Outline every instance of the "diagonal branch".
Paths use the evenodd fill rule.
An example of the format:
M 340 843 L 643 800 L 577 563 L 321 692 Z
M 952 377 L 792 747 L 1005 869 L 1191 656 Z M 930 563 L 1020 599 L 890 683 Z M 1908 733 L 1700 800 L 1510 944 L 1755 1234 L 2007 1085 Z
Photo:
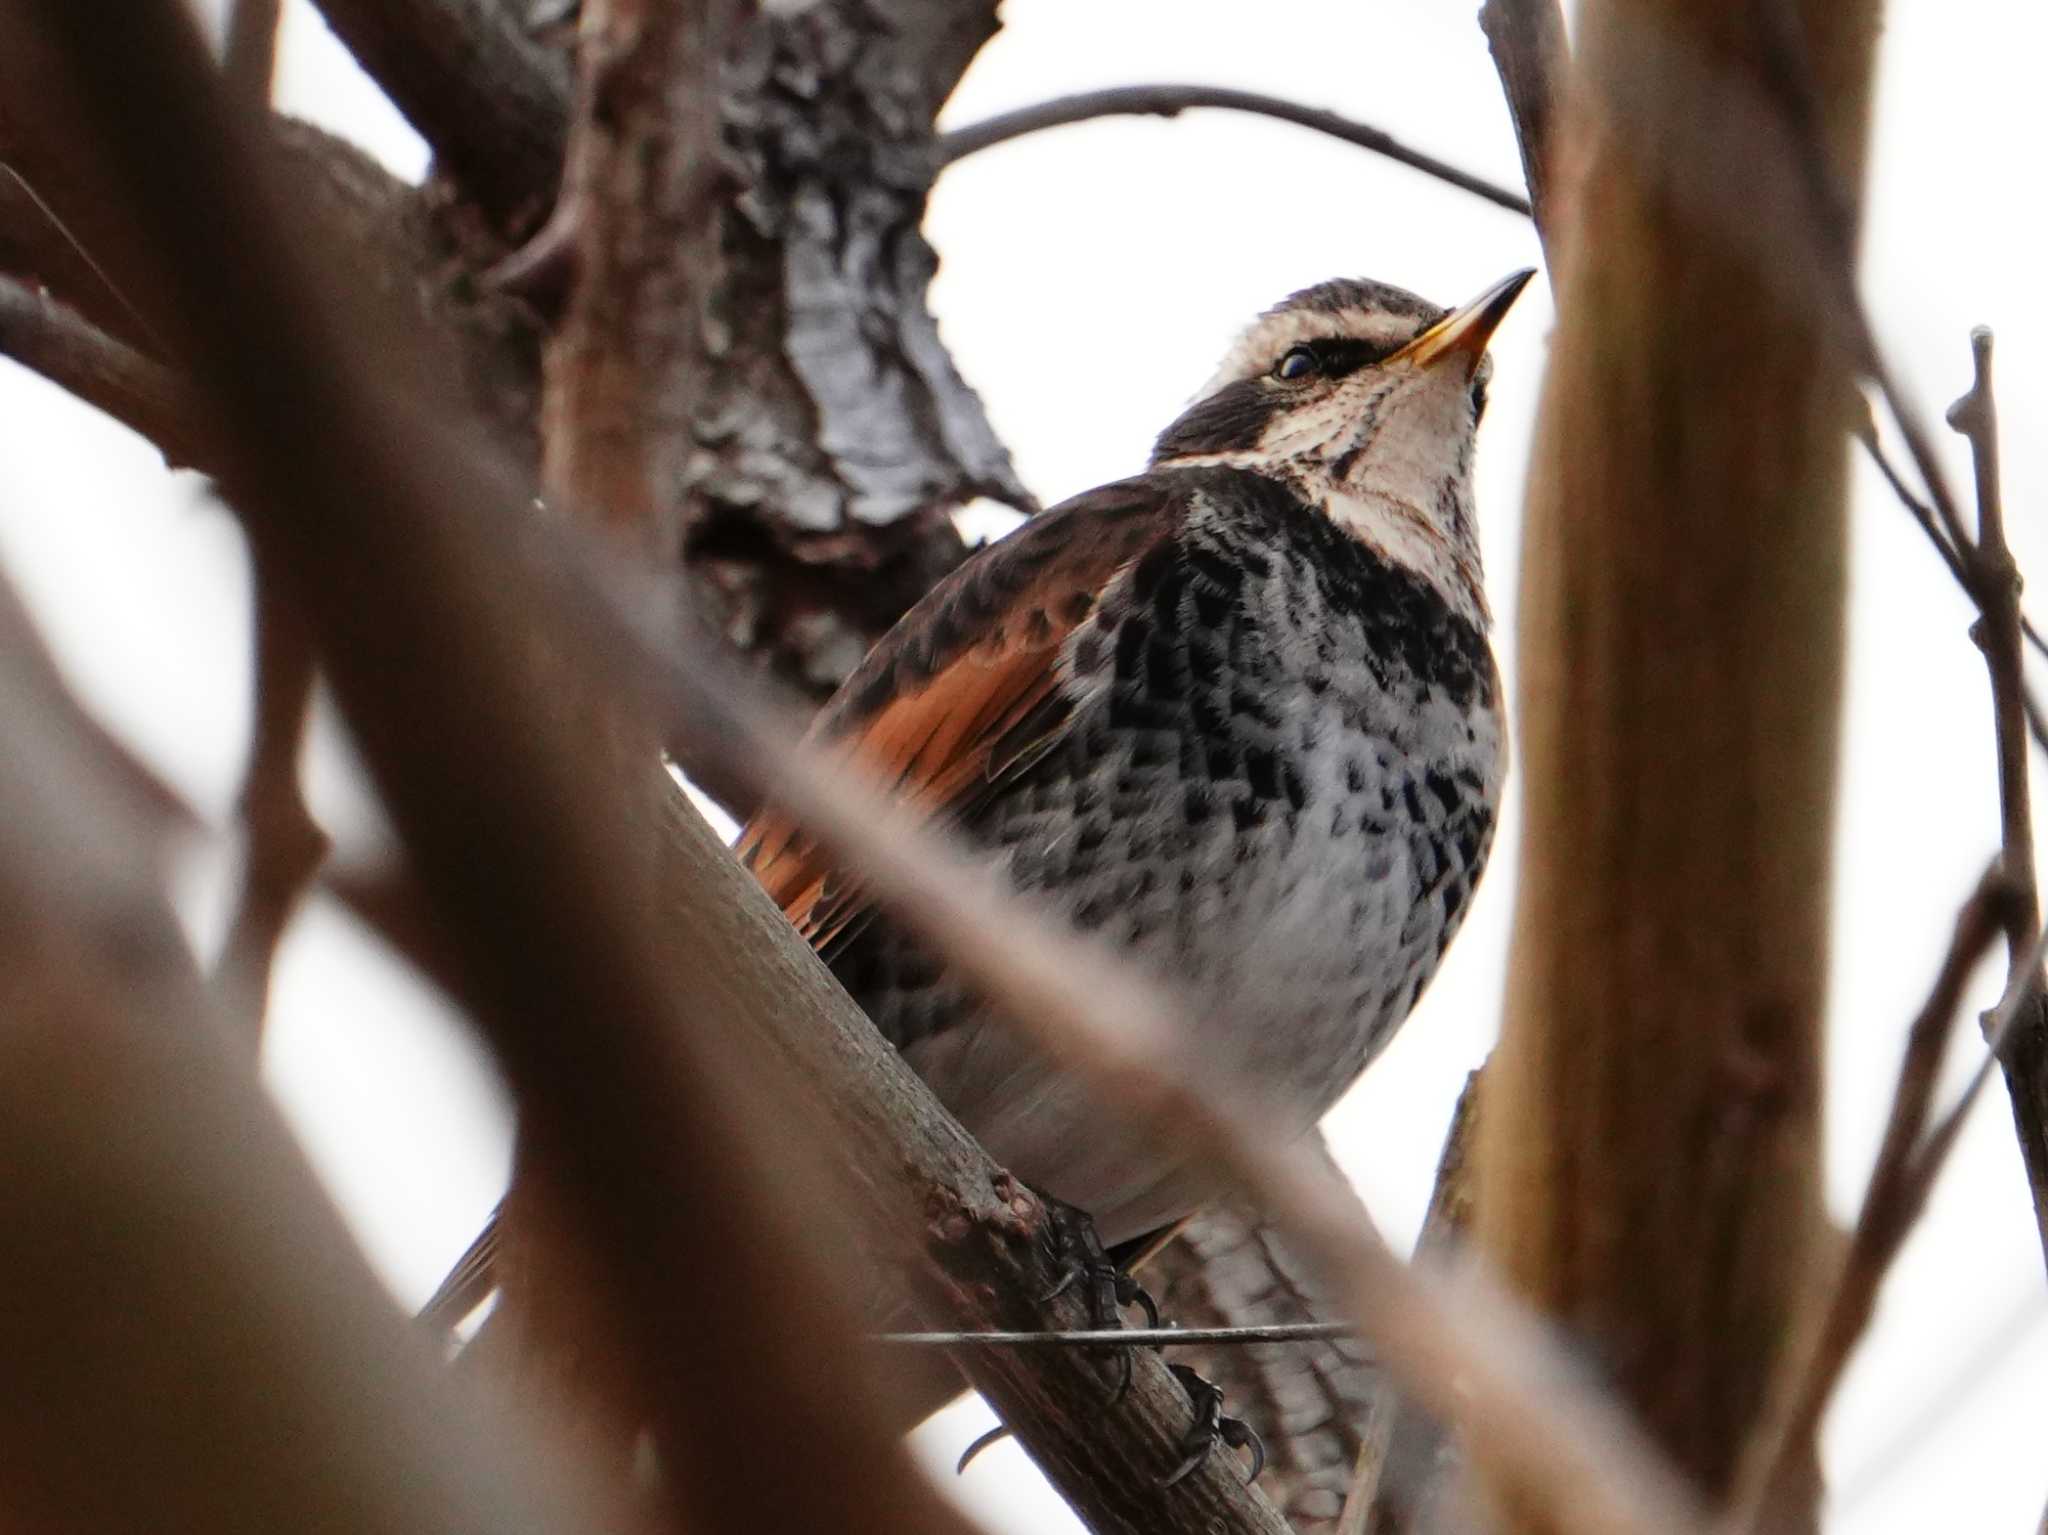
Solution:
M 570 115 L 570 81 L 564 57 L 527 38 L 516 19 L 516 7 L 493 0 L 317 0 L 326 21 L 462 186 L 509 230 L 532 226 L 547 211 L 558 179 Z
M 1223 109 L 1273 118 L 1315 131 L 1391 159 L 1525 217 L 1532 212 L 1528 198 L 1406 145 L 1384 131 L 1331 112 L 1276 97 L 1233 88 L 1191 84 L 1154 84 L 1116 87 L 1078 93 L 998 115 L 939 135 L 933 148 L 936 166 L 945 168 L 970 155 L 1032 133 L 1111 116 L 1139 115 L 1172 117 L 1193 109 Z
M 0 354 L 36 372 L 156 444 L 172 467 L 206 467 L 214 460 L 215 446 L 188 386 L 172 370 L 110 336 L 55 299 L 10 278 L 0 277 Z
M 1859 1215 L 1813 1342 L 1780 1419 L 1759 1439 L 1754 1486 L 1735 1505 L 1745 1511 L 1730 1527 L 1760 1531 L 1792 1526 L 1807 1498 L 1821 1420 L 1859 1340 L 1867 1330 L 1883 1280 L 1924 1205 L 1931 1179 L 1926 1154 L 1934 1139 L 1924 1134 L 1937 1075 L 1957 1018 L 1968 978 L 2007 922 L 2019 893 L 1996 872 L 1988 870 L 1959 914 L 1951 942 L 1925 1002 L 1912 1021 L 1888 1119 Z

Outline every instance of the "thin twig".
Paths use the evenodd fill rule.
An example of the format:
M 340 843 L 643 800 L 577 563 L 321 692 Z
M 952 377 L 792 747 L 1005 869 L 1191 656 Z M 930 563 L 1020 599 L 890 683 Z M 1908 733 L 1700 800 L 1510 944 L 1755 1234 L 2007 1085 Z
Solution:
M 280 15 L 280 0 L 231 0 L 226 23 L 223 68 L 231 93 L 254 108 L 268 108 L 272 93 Z
M 1533 212 L 1527 197 L 1405 145 L 1383 131 L 1330 112 L 1272 96 L 1224 87 L 1186 84 L 1130 85 L 1078 93 L 1002 114 L 937 136 L 934 150 L 937 167 L 944 168 L 976 152 L 1034 132 L 1110 116 L 1136 115 L 1173 116 L 1190 109 L 1226 109 L 1279 119 L 1341 140 L 1394 160 L 1501 207 L 1528 216 Z
M 1739 1504 L 1750 1511 L 1734 1528 L 1762 1529 L 1788 1519 L 1802 1503 L 1818 1425 L 1857 1343 L 1867 1328 L 1884 1277 L 1923 1206 L 1930 1180 L 1922 1172 L 1925 1125 L 1938 1071 L 1959 1014 L 1964 989 L 1972 972 L 2006 925 L 2007 909 L 2018 894 L 1996 866 L 1986 871 L 1958 915 L 1951 941 L 1927 998 L 1911 1023 L 1889 1117 L 1859 1215 L 1819 1330 L 1781 1422 L 1772 1430 L 1751 1497 Z
M 1202 1345 L 1241 1345 L 1357 1338 L 1359 1328 L 1349 1321 L 1204 1328 L 1171 1327 L 1045 1331 L 926 1331 L 890 1332 L 873 1335 L 873 1342 L 892 1346 L 951 1348 L 958 1347 L 1163 1347 Z
M 2044 1252 L 2048 1252 L 2048 1022 L 2038 998 L 2039 955 L 2029 953 L 2029 940 L 2042 921 L 2029 780 L 2029 731 L 2040 738 L 2041 718 L 2026 680 L 2020 573 L 2007 540 L 2003 505 L 1991 331 L 1980 325 L 1971 334 L 1973 373 L 1971 388 L 1948 410 L 1947 421 L 1970 442 L 1977 513 L 1976 537 L 1966 554 L 1981 615 L 1971 632 L 1983 655 L 1990 682 L 2000 802 L 2001 866 L 2015 893 L 2008 933 L 2008 998 L 2027 992 L 1998 1026 L 1997 1057 L 2005 1067 Z
M 1972 578 L 1962 555 L 1951 542 L 1937 520 L 1934 511 L 1907 483 L 1883 447 L 1866 401 L 1862 417 L 1855 428 L 1854 435 L 1897 499 L 1921 529 L 1966 595 L 1972 595 Z

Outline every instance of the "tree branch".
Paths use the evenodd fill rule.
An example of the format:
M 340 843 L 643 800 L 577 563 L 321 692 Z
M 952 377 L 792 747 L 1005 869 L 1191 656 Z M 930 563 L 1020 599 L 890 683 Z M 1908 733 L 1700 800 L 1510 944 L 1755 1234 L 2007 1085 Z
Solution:
M 1224 109 L 1287 121 L 1381 155 L 1511 211 L 1529 216 L 1532 205 L 1521 195 L 1405 145 L 1386 132 L 1331 112 L 1267 95 L 1225 87 L 1184 84 L 1158 84 L 1117 87 L 1078 93 L 1002 114 L 937 136 L 934 146 L 936 164 L 942 169 L 985 149 L 1032 133 L 1110 116 L 1143 115 L 1172 117 L 1191 109 Z
M 215 459 L 214 444 L 188 387 L 169 369 L 102 332 L 51 297 L 0 276 L 0 353 L 36 372 L 156 444 L 172 467 L 206 467 Z
M 2000 874 L 1988 870 L 1959 914 L 1951 942 L 1927 998 L 1911 1024 L 1888 1119 L 1859 1215 L 1813 1342 L 1778 1421 L 1759 1437 L 1753 1486 L 1734 1501 L 1740 1512 L 1729 1527 L 1759 1532 L 1790 1527 L 1812 1503 L 1818 1427 L 1857 1343 L 1867 1331 L 1880 1287 L 1922 1208 L 1931 1182 L 1924 1165 L 1926 1123 L 1936 1081 L 1970 975 L 2008 920 L 2019 894 Z
M 1840 435 L 1851 390 L 1826 345 L 1831 331 L 1764 255 L 1780 238 L 1769 167 L 1796 182 L 1795 166 L 1752 152 L 1765 41 L 1751 12 L 1703 0 L 1663 6 L 1591 0 L 1579 12 L 1572 102 L 1535 161 L 1572 178 L 1550 194 L 1559 304 L 1528 494 L 1517 689 L 1525 796 L 1515 938 L 1502 1040 L 1488 1065 L 1478 1151 L 1477 1245 L 1519 1291 L 1570 1331 L 1710 1502 L 1728 1498 L 1811 1300 L 1811 1267 L 1823 1227 L 1818 1146 L 1831 820 L 1840 700 L 1846 457 Z M 1852 186 L 1863 162 L 1875 4 L 1802 6 L 1828 87 L 1813 116 L 1821 152 Z M 1501 1528 L 1525 1533 L 1569 1527 L 1551 1513 L 1506 1499 Z M 1738 348 L 1718 318 L 1732 312 L 1757 317 Z M 1804 199 L 1788 185 L 1776 189 L 1795 216 Z
M 1258 1432 L 1268 1454 L 1260 1485 L 1285 1513 L 1297 1535 L 1329 1530 L 1335 1523 L 1380 1372 L 1351 1326 L 1346 1333 L 1307 1346 L 1202 1348 L 1180 1357 L 1223 1391 L 1228 1409 Z M 1325 1329 L 1342 1303 L 1312 1279 L 1294 1242 L 1264 1213 L 1238 1200 L 1203 1211 L 1139 1271 L 1165 1313 L 1183 1324 L 1272 1324 Z
M 2020 574 L 2006 537 L 1999 458 L 1998 421 L 1992 370 L 1993 337 L 1987 327 L 1972 331 L 1973 384 L 1947 414 L 1950 425 L 1969 440 L 1973 459 L 1978 526 L 1966 556 L 1982 611 L 1972 633 L 1984 656 L 1991 684 L 2001 817 L 2001 871 L 2015 893 L 2008 928 L 2009 992 L 2017 982 L 2035 988 L 2035 1001 L 2020 1009 L 1997 1053 L 2004 1066 L 2030 1182 L 2044 1255 L 2048 1257 L 2048 1010 L 2039 999 L 2037 979 L 2026 970 L 2041 963 L 2029 950 L 2041 918 L 2029 781 L 2029 725 L 2031 701 L 2026 681 Z
M 1534 219 L 1550 260 L 1556 261 L 1550 243 L 1550 219 L 1557 192 L 1561 110 L 1569 53 L 1559 0 L 1484 0 L 1478 16 L 1503 87 L 1516 135 Z
M 223 70 L 231 92 L 254 108 L 266 109 L 271 101 L 280 15 L 280 0 L 230 0 L 226 19 Z
M 0 1399 L 0 1499 L 22 1527 L 122 1531 L 331 1528 L 339 1516 L 361 1532 L 486 1529 L 513 1535 L 630 1529 L 630 1517 L 538 1435 L 535 1417 L 452 1381 L 403 1324 L 257 1080 L 229 1051 L 162 890 L 150 834 L 153 815 L 126 790 L 127 764 L 71 725 L 83 709 L 41 674 L 46 658 L 11 589 L 0 583 L 0 706 L 9 748 L 0 754 L 0 1014 L 0 1192 L 12 1223 L 7 1263 L 0 1265 L 0 1341 L 11 1383 Z
M 570 80 L 564 58 L 526 37 L 515 17 L 515 8 L 492 0 L 316 0 L 330 26 L 464 188 L 508 233 L 531 229 L 553 201 L 570 117 Z

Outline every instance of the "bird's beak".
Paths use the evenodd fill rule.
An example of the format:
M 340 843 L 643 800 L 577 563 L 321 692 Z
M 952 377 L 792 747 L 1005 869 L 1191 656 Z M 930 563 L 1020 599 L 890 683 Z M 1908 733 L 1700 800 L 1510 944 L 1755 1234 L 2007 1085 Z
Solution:
M 1476 369 L 1490 338 L 1528 282 L 1535 276 L 1535 269 L 1523 269 L 1496 284 L 1473 301 L 1447 315 L 1386 360 L 1405 361 L 1417 367 L 1426 367 L 1449 358 L 1462 359 L 1467 372 Z

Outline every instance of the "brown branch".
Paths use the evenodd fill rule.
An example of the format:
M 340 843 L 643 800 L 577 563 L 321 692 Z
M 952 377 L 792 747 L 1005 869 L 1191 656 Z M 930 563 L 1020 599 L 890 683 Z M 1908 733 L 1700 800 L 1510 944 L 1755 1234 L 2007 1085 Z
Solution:
M 1459 1488 L 1457 1459 L 1441 1423 L 1405 1403 L 1399 1394 L 1384 1384 L 1376 1394 L 1355 1463 L 1337 1535 L 1405 1535 L 1458 1525 L 1447 1519 L 1447 1509 Z M 1430 1203 L 1418 1244 L 1418 1257 L 1448 1261 L 1470 1233 L 1477 1170 L 1471 1162 L 1483 1075 L 1476 1070 L 1469 1075 L 1457 1103 L 1440 1157 Z
M 1369 1350 L 1356 1339 L 1355 1324 L 1345 1324 L 1348 1335 L 1290 1347 L 1209 1347 L 1181 1354 L 1181 1359 L 1223 1390 L 1228 1411 L 1246 1421 L 1262 1438 L 1268 1459 L 1259 1484 L 1285 1514 L 1298 1535 L 1330 1530 L 1336 1519 L 1379 1376 Z M 1333 1300 L 1308 1274 L 1288 1236 L 1263 1214 L 1239 1201 L 1206 1209 L 1139 1271 L 1165 1314 L 1179 1324 L 1332 1326 Z
M 614 888 L 610 872 L 627 864 L 628 829 L 606 811 L 611 795 L 531 684 L 525 589 L 490 587 L 488 545 L 509 526 L 498 509 L 463 519 L 470 474 L 404 457 L 435 411 L 390 403 L 371 378 L 388 377 L 399 346 L 373 315 L 313 286 L 307 257 L 278 218 L 266 162 L 222 110 L 202 50 L 175 0 L 107 6 L 67 1 L 8 9 L 2 61 L 31 14 L 76 82 L 112 171 L 102 189 L 150 228 L 125 285 L 152 298 L 234 435 L 225 480 L 246 508 L 259 505 L 320 635 L 322 655 L 427 886 L 493 1003 L 482 1015 L 520 1093 L 523 1119 L 579 1150 L 557 1167 L 586 1252 L 600 1255 L 620 1316 L 642 1332 L 663 1459 L 689 1465 L 685 1435 L 719 1443 L 749 1424 L 763 1431 L 732 1447 L 728 1485 L 775 1421 L 806 1426 L 782 1441 L 783 1476 L 749 1482 L 756 1517 L 796 1528 L 955 1528 L 879 1428 L 834 1294 L 814 1256 L 836 1225 L 827 1205 L 798 1203 L 816 1177 L 788 1130 L 805 1116 L 764 1105 L 738 1038 L 671 1009 L 699 983 L 662 971 L 647 912 Z M 363 349 L 363 372 L 337 375 L 334 359 L 345 337 Z M 693 1484 L 677 1494 L 701 1506 L 711 1490 Z
M 237 807 L 244 829 L 241 894 L 215 979 L 221 1014 L 255 1046 L 261 1041 L 275 956 L 287 927 L 326 854 L 329 842 L 305 803 L 300 774 L 300 755 L 316 674 L 311 641 L 275 558 L 258 548 L 250 568 L 254 598 L 255 680 L 253 740 Z
M 1550 220 L 1557 191 L 1561 106 L 1569 56 L 1562 13 L 1557 0 L 1484 0 L 1478 16 L 1503 87 L 1516 136 L 1534 220 L 1550 257 Z
M 1707 1500 L 1728 1498 L 1811 1301 L 1810 1274 L 1823 1229 L 1819 1149 L 1831 817 L 1840 699 L 1848 382 L 1829 353 L 1827 321 L 1774 271 L 1770 251 L 1800 234 L 1806 187 L 1790 164 L 1756 154 L 1778 117 L 1755 113 L 1763 38 L 1748 11 L 1703 0 L 1660 6 L 1590 0 L 1578 10 L 1571 102 L 1551 131 L 1552 229 L 1560 301 L 1528 490 L 1517 690 L 1524 804 L 1515 937 L 1502 1039 L 1489 1063 L 1478 1150 L 1477 1247 L 1520 1293 L 1567 1328 Z M 1875 4 L 1804 7 L 1829 91 L 1814 115 L 1829 162 L 1853 186 L 1863 159 Z M 1570 1527 L 1522 1498 L 1502 1498 L 1501 1529 L 1532 1533 Z M 1754 316 L 1742 347 L 1730 346 L 1722 315 Z
M 212 457 L 210 436 L 188 388 L 172 371 L 101 331 L 50 296 L 0 276 L 0 353 L 48 379 L 153 442 L 173 467 L 205 467 Z
M 1529 200 L 1519 194 L 1406 145 L 1381 130 L 1334 113 L 1268 95 L 1225 87 L 1187 84 L 1152 84 L 1109 88 L 1078 93 L 1001 114 L 939 135 L 934 144 L 935 163 L 942 169 L 985 149 L 1032 133 L 1111 116 L 1139 115 L 1173 117 L 1192 109 L 1224 109 L 1288 122 L 1387 157 L 1496 205 L 1527 216 L 1532 212 Z
M 570 116 L 570 83 L 564 58 L 526 37 L 516 18 L 516 7 L 493 0 L 317 0 L 327 22 L 466 191 L 509 231 L 536 225 L 554 197 Z
M 2009 919 L 2020 894 L 1998 870 L 1988 871 L 1960 912 L 1950 944 L 1926 1000 L 1911 1023 L 1889 1116 L 1859 1215 L 1814 1338 L 1780 1418 L 1758 1442 L 1756 1481 L 1735 1503 L 1743 1512 L 1730 1527 L 1759 1531 L 1790 1527 L 1813 1502 L 1819 1424 L 1858 1342 L 1867 1331 L 1881 1285 L 1923 1207 L 1932 1180 L 1926 1157 L 1932 1141 L 1924 1134 L 1939 1068 L 1955 1025 L 1968 979 Z
M 112 42 L 100 7 L 53 2 L 33 9 L 95 91 L 95 131 L 117 156 L 119 198 L 154 228 L 128 278 L 172 322 L 233 439 L 224 481 L 289 554 L 335 688 L 431 899 L 479 983 L 479 1015 L 519 1097 L 523 1127 L 543 1138 L 566 1250 L 584 1254 L 616 1326 L 633 1329 L 656 1443 L 666 1464 L 706 1468 L 676 1492 L 705 1513 L 744 1500 L 751 1519 L 804 1528 L 895 1529 L 948 1523 L 888 1436 L 893 1413 L 870 1397 L 838 1301 L 868 1271 L 829 1198 L 804 1199 L 819 1177 L 800 1127 L 833 1125 L 834 1156 L 881 1228 L 938 1253 L 942 1308 L 989 1325 L 1074 1325 L 1080 1300 L 1038 1301 L 1051 1283 L 1036 1201 L 995 1172 L 861 1017 L 722 845 L 671 795 L 664 830 L 627 821 L 637 792 L 615 781 L 566 722 L 588 717 L 572 699 L 538 689 L 530 660 L 556 561 L 509 563 L 523 542 L 556 532 L 548 521 L 506 514 L 520 494 L 447 450 L 430 407 L 388 397 L 392 338 L 339 292 L 319 293 L 288 233 L 307 221 L 275 218 L 262 162 L 211 107 L 199 56 L 172 1 L 125 8 Z M 1115 1435 L 1099 1431 L 1102 1368 L 1086 1355 L 1063 1354 L 1022 1367 L 987 1365 L 1013 1417 L 1061 1419 L 1074 1464 L 1120 1499 L 1113 1529 L 1147 1528 L 1162 1504 L 1154 1484 L 1187 1420 L 1179 1388 L 1147 1357 Z M 1183 1483 L 1173 1505 L 1201 1523 L 1278 1532 L 1270 1510 L 1221 1462 Z M 648 835 L 663 837 L 684 875 L 667 887 L 674 908 L 650 909 L 616 878 Z M 548 637 L 587 687 L 620 659 L 571 630 Z M 757 1073 L 796 1061 L 847 1093 L 799 1103 Z M 745 1474 L 771 1436 L 783 1446 L 776 1478 Z
M 484 1529 L 513 1532 L 622 1530 L 632 1521 L 538 1437 L 534 1417 L 453 1382 L 405 1328 L 268 1097 L 227 1045 L 163 892 L 120 757 L 71 727 L 81 707 L 39 675 L 41 647 L 10 590 L 0 583 L 0 707 L 9 747 L 0 757 L 0 1050 L 0 1194 L 12 1222 L 7 1262 L 0 1266 L 0 1341 L 11 1383 L 0 1404 L 0 1500 L 20 1527 L 120 1531 L 331 1528 L 341 1508 L 357 1530 Z
M 223 70 L 232 93 L 256 109 L 268 107 L 272 94 L 281 6 L 280 0 L 230 0 L 226 19 Z
M 1000 889 L 995 873 L 937 839 L 928 826 L 849 777 L 844 766 L 762 720 L 717 655 L 691 650 L 675 632 L 657 636 L 637 624 L 639 656 L 676 718 L 692 720 L 734 755 L 734 766 L 758 774 L 837 857 L 858 868 L 877 897 L 920 932 L 978 989 L 1005 1000 L 1005 1017 L 1090 1080 L 1100 1099 L 1165 1140 L 1205 1145 L 1234 1186 L 1288 1229 L 1315 1278 L 1355 1320 L 1385 1366 L 1426 1409 L 1459 1426 L 1483 1464 L 1569 1528 L 1592 1532 L 1699 1530 L 1701 1517 L 1689 1494 L 1606 1399 L 1586 1388 L 1527 1322 L 1471 1274 L 1424 1281 L 1386 1249 L 1354 1195 L 1312 1151 L 1274 1142 L 1257 1093 L 1240 1083 L 1219 1083 L 1180 1047 L 1174 1004 L 1093 944 L 1056 929 Z M 644 604 L 619 591 L 592 618 L 619 623 Z

